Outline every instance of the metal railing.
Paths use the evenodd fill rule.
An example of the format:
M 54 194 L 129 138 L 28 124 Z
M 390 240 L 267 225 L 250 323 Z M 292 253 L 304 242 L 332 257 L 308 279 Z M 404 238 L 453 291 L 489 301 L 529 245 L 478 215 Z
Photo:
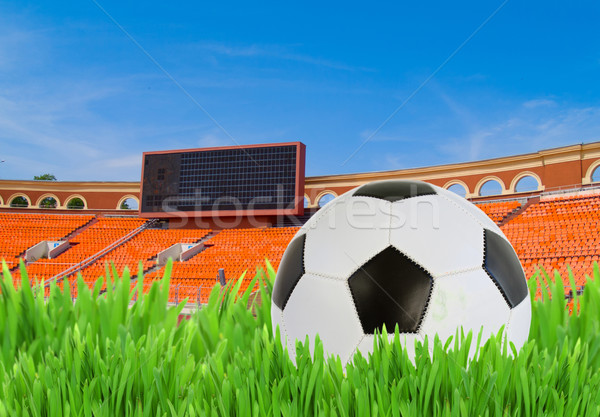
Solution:
M 529 199 L 533 197 L 538 197 L 538 194 L 533 196 L 509 197 L 501 199 L 480 200 L 476 200 L 474 201 L 471 199 L 466 199 L 469 201 L 474 204 L 478 205 L 479 204 L 486 204 L 495 203 L 506 202 L 517 201 L 523 204 Z
M 200 285 L 198 286 L 179 284 L 169 286 L 169 304 L 178 305 L 187 299 L 186 305 L 193 305 L 199 308 L 207 303 L 214 286 L 208 285 Z M 144 282 L 142 289 L 142 293 L 148 293 L 153 284 L 160 281 L 150 281 L 148 282 Z M 138 297 L 137 291 L 132 297 L 132 301 L 137 301 Z M 136 287 L 136 283 L 132 282 L 131 286 L 133 291 Z
M 51 282 L 57 282 L 89 266 L 124 243 L 130 240 L 146 228 L 156 220 L 152 220 L 143 224 L 103 249 L 69 268 L 50 278 L 45 285 L 49 286 Z
M 596 185 L 589 186 L 583 187 L 579 186 L 578 188 L 568 188 L 556 187 L 549 191 L 544 191 L 540 196 L 548 196 L 566 194 L 578 192 L 584 192 L 589 191 L 600 190 L 600 186 Z

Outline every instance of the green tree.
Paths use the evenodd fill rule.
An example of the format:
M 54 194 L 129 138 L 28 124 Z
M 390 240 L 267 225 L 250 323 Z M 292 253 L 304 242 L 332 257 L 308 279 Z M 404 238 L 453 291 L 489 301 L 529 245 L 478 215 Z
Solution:
M 57 179 L 54 174 L 45 173 L 47 174 L 38 175 L 34 176 L 34 180 L 47 181 L 57 181 Z
M 72 199 L 67 203 L 67 208 L 70 209 L 83 209 L 85 205 L 82 199 L 76 197 Z
M 57 202 L 55 198 L 51 197 L 47 197 L 41 201 L 40 206 L 42 208 L 56 208 L 57 206 Z
M 138 203 L 135 199 L 130 197 L 130 198 L 125 199 L 120 205 L 120 209 L 125 210 L 138 210 Z
M 18 208 L 27 207 L 29 206 L 27 199 L 21 196 L 18 196 L 11 201 L 10 206 L 10 207 L 14 207 Z

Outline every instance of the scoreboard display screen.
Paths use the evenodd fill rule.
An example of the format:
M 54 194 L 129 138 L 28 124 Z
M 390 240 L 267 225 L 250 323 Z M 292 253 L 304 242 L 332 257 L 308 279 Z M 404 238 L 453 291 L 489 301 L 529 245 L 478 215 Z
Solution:
M 291 143 L 168 151 L 143 153 L 143 159 L 140 216 L 154 218 L 166 217 L 199 216 L 261 214 L 268 215 L 284 214 L 299 215 L 303 212 L 305 145 L 299 142 Z

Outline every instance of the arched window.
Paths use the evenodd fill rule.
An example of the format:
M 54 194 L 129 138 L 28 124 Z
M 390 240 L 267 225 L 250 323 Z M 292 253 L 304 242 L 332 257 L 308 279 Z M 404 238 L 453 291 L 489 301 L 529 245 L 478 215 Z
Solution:
M 335 197 L 334 195 L 330 193 L 326 193 L 321 196 L 318 202 L 319 207 L 323 207 L 326 204 L 334 199 Z
M 40 202 L 39 207 L 42 208 L 55 208 L 59 205 L 58 204 L 57 200 L 53 197 L 46 197 Z
M 485 196 L 498 195 L 502 193 L 502 187 L 501 185 L 498 181 L 494 180 L 487 180 L 481 187 L 479 191 L 479 196 Z
M 454 184 L 449 187 L 448 188 L 449 191 L 453 192 L 458 195 L 464 198 L 465 196 L 466 198 L 466 190 L 464 186 L 460 184 Z
M 600 182 L 600 166 L 597 166 L 592 173 L 591 180 L 593 183 L 598 182 Z
M 25 197 L 21 196 L 16 196 L 18 197 L 13 198 L 10 203 L 10 207 L 19 208 L 24 208 L 29 207 L 29 203 L 27 199 Z
M 517 183 L 515 187 L 515 191 L 517 192 L 521 192 L 536 191 L 539 189 L 539 184 L 537 179 L 532 176 L 528 175 L 521 178 Z
M 138 202 L 136 199 L 132 198 L 126 198 L 120 205 L 120 209 L 125 210 L 137 210 L 139 206 L 138 207 Z
M 66 205 L 67 209 L 85 209 L 85 204 L 84 202 L 81 198 L 75 197 L 69 200 Z
M 310 206 L 310 202 L 308 198 L 306 197 L 304 197 L 304 202 L 303 200 L 304 208 L 308 208 Z

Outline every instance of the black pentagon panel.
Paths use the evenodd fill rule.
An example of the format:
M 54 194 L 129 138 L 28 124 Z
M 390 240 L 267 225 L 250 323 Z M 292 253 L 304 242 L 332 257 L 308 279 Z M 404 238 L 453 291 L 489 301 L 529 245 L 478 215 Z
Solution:
M 423 269 L 393 247 L 388 247 L 369 261 L 349 278 L 349 284 L 363 329 L 366 334 L 373 334 L 376 330 L 381 331 L 384 323 L 388 332 L 393 332 L 397 324 L 400 332 L 416 332 L 425 313 L 432 289 L 432 277 Z
M 353 194 L 353 196 L 361 196 L 378 198 L 392 202 L 409 198 L 427 195 L 435 195 L 436 193 L 434 188 L 429 184 L 420 181 L 398 180 L 385 180 L 383 181 L 377 181 L 363 185 L 356 190 Z
M 293 290 L 302 276 L 303 276 L 305 271 L 304 266 L 304 259 L 305 233 L 293 239 L 288 246 L 283 256 L 278 269 L 272 295 L 272 300 L 282 311 L 289 299 Z
M 496 233 L 484 228 L 484 245 L 485 249 L 483 266 L 488 275 L 491 277 L 500 290 L 506 301 L 512 309 L 516 306 L 528 296 L 528 290 L 525 276 L 519 260 L 515 252 L 510 243 Z

